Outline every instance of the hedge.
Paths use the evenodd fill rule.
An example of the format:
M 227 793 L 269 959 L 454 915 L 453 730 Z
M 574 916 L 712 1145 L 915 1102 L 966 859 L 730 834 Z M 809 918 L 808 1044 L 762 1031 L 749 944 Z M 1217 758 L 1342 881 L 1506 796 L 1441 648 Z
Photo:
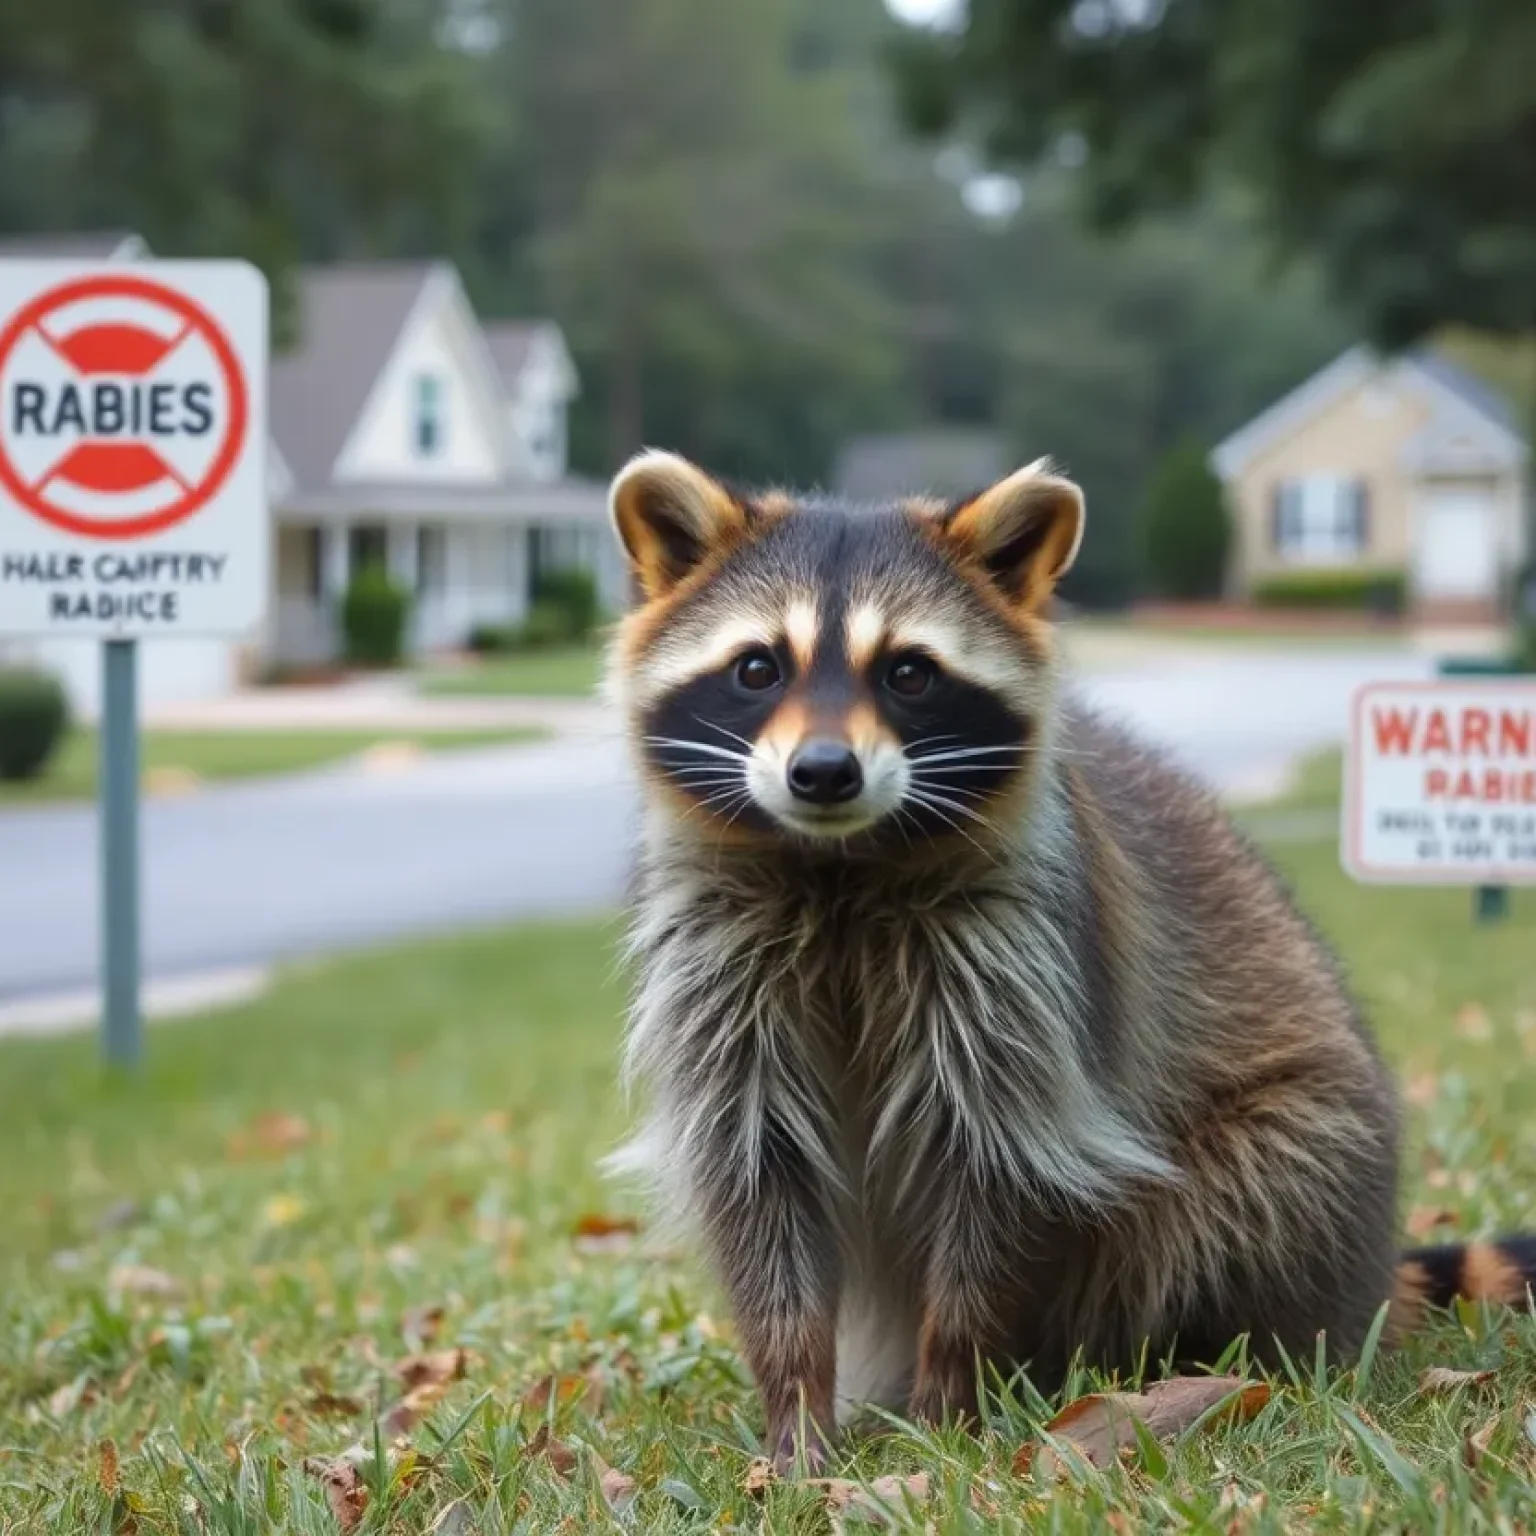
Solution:
M 1407 580 L 1404 573 L 1389 571 L 1309 570 L 1276 575 L 1256 581 L 1251 592 L 1252 602 L 1265 607 L 1314 610 L 1370 612 L 1395 615 L 1404 611 L 1407 599 Z

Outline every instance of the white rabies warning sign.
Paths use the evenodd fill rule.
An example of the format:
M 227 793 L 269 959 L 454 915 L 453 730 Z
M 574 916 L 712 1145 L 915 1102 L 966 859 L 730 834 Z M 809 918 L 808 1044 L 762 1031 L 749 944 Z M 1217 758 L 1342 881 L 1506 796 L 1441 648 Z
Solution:
M 265 278 L 246 263 L 161 261 L 99 265 L 29 261 L 0 263 L 0 634 L 123 638 L 246 633 L 259 624 L 267 600 L 270 526 L 265 484 L 268 299 Z
M 1341 851 L 1345 869 L 1358 880 L 1411 884 L 1450 883 L 1470 885 L 1536 883 L 1536 681 L 1506 681 L 1371 685 L 1356 695 L 1346 766 Z

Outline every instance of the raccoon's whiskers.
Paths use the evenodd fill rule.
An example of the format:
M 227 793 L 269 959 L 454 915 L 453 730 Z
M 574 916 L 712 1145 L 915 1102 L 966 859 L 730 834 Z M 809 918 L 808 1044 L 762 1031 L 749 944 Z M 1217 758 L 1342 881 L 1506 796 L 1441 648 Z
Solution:
M 699 714 L 695 714 L 693 718 L 706 727 L 717 731 L 724 736 L 746 748 L 749 753 L 754 749 L 755 743 L 749 739 Z
M 1019 744 L 970 747 L 950 749 L 913 756 L 908 748 L 908 760 L 913 763 L 951 762 L 993 755 L 1008 754 L 1019 756 L 1027 754 L 1032 748 Z
M 712 743 L 695 742 L 678 738 L 647 736 L 643 738 L 647 745 L 670 748 L 675 750 L 690 751 L 735 762 L 747 763 L 747 754 L 722 747 Z

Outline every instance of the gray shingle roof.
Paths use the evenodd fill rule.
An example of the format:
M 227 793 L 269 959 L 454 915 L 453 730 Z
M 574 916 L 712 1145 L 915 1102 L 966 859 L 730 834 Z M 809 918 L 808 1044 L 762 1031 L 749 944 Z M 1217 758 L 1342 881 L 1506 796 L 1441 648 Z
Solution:
M 482 323 L 482 328 L 490 353 L 499 373 L 504 388 L 510 390 L 523 370 L 543 322 L 532 320 L 501 320 Z
M 270 413 L 273 436 L 298 486 L 309 489 L 328 484 L 335 462 L 435 265 L 428 262 L 373 262 L 298 269 L 294 277 L 300 337 L 296 347 L 273 358 L 270 383 Z
M 1517 436 L 1524 436 L 1523 427 L 1509 401 L 1503 394 L 1432 348 L 1422 348 L 1410 354 L 1413 364 L 1434 379 L 1471 408 Z
M 941 496 L 960 496 L 983 489 L 1008 473 L 1005 445 L 999 433 L 970 429 L 939 429 L 926 431 L 865 436 L 847 441 L 839 455 L 834 477 L 834 490 L 853 501 L 877 501 L 909 494 L 929 493 Z
M 103 260 L 114 256 L 126 246 L 140 246 L 138 237 L 128 231 L 85 231 L 81 232 L 13 234 L 0 235 L 0 257 L 42 259 L 54 258 L 88 260 Z

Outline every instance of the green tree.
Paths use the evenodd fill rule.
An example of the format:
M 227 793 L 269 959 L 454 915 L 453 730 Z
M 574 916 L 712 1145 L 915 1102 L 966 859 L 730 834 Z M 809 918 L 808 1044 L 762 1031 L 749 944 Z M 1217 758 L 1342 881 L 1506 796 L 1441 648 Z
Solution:
M 1088 209 L 1100 225 L 1122 228 L 1139 214 L 1197 202 L 1215 184 L 1233 180 L 1252 190 L 1257 217 L 1278 250 L 1317 254 L 1336 290 L 1384 348 L 1401 348 L 1447 323 L 1510 336 L 1536 327 L 1536 13 L 1529 0 L 1404 0 L 1386 6 L 1322 0 L 971 0 L 962 31 L 908 37 L 896 53 L 909 122 L 923 131 L 972 133 L 1005 159 L 1035 163 L 1066 144 L 1081 152 Z
M 1157 595 L 1177 600 L 1211 599 L 1222 594 L 1231 539 L 1231 523 L 1221 482 L 1208 465 L 1206 449 L 1197 441 L 1186 438 L 1159 462 L 1151 477 L 1142 509 L 1139 528 L 1142 559 L 1149 586 Z

